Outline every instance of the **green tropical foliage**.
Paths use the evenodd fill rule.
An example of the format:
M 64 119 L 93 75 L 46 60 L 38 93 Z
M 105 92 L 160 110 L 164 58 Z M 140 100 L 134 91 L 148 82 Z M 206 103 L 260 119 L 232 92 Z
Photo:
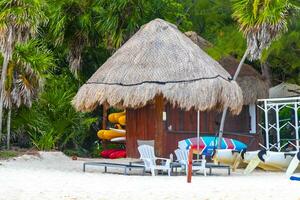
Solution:
M 288 20 L 291 14 L 297 8 L 287 0 L 276 1 L 272 0 L 233 0 L 233 17 L 238 23 L 241 31 L 247 39 L 247 44 L 249 51 L 250 59 L 256 59 L 261 57 L 263 50 L 271 45 L 271 42 L 278 38 L 282 33 L 287 32 L 288 28 Z
M 39 92 L 42 88 L 44 78 L 47 74 L 49 72 L 50 68 L 54 66 L 54 59 L 51 52 L 44 46 L 38 41 L 31 40 L 23 44 L 18 43 L 16 46 L 11 59 L 8 64 L 7 77 L 6 76 L 5 88 L 2 92 L 4 93 L 3 106 L 8 109 L 7 134 L 6 140 L 8 149 L 10 145 L 10 135 L 11 113 L 12 109 L 17 109 L 23 105 L 31 108 L 32 103 L 37 97 Z M 2 64 L 1 60 L 0 64 Z
M 4 104 L 6 108 L 13 106 L 19 107 L 23 105 L 31 107 L 33 100 L 37 98 L 38 92 L 42 89 L 42 85 L 45 77 L 49 72 L 54 65 L 54 59 L 51 52 L 44 46 L 39 42 L 34 40 L 31 40 L 23 44 L 18 44 L 15 48 L 13 56 L 8 66 L 8 70 L 7 79 L 5 87 L 5 92 L 6 92 Z
M 8 118 L 11 110 L 12 142 L 32 146 L 42 150 L 59 149 L 74 154 L 86 155 L 88 150 L 96 155 L 100 148 L 97 144 L 96 130 L 100 128 L 101 116 L 101 107 L 94 113 L 77 113 L 69 103 L 81 85 L 123 44 L 144 24 L 156 18 L 161 18 L 175 24 L 183 31 L 195 31 L 213 44 L 213 48 L 205 49 L 209 54 L 217 60 L 229 54 L 241 60 L 247 47 L 251 46 L 250 51 L 252 57 L 262 57 L 259 61 L 245 60 L 255 66 L 257 70 L 262 71 L 261 63 L 268 64 L 271 74 L 271 82 L 275 84 L 281 81 L 287 81 L 300 84 L 300 34 L 300 15 L 293 15 L 298 12 L 296 6 L 300 6 L 298 0 L 284 0 L 280 1 L 266 0 L 185 0 L 116 0 L 112 1 L 106 0 L 1 0 L 0 5 L 0 47 L 1 52 L 0 61 L 2 73 L 3 97 L 5 112 L 3 121 Z M 1 113 L 1 98 L 0 101 L 0 120 L 2 120 Z
M 17 116 L 17 120 L 14 125 L 16 129 L 22 129 L 28 133 L 34 146 L 41 150 L 62 149 L 66 147 L 77 147 L 81 146 L 86 136 L 91 124 L 97 120 L 96 118 L 89 117 L 85 114 L 76 112 L 71 105 L 71 101 L 77 90 L 73 80 L 65 74 L 48 78 L 45 88 L 38 101 L 33 104 L 31 108 L 24 108 L 20 110 Z
M 226 0 L 218 0 L 214 1 L 206 0 L 201 1 L 195 1 L 194 5 L 190 11 L 190 15 L 193 23 L 193 30 L 197 31 L 200 35 L 214 44 L 214 47 L 207 50 L 210 55 L 217 59 L 226 55 L 231 55 L 240 59 L 243 55 L 246 46 L 246 42 L 240 32 L 239 34 L 239 29 L 236 23 L 231 16 L 233 13 L 233 3 L 236 1 Z M 291 52 L 286 50 L 288 49 L 287 35 L 299 33 L 299 23 L 300 19 L 298 10 L 298 15 L 289 17 L 288 32 L 283 34 L 279 40 L 272 43 L 272 44 L 267 51 L 266 49 L 262 55 L 262 61 L 270 63 L 271 70 L 273 78 L 271 82 L 276 83 L 283 81 L 299 82 L 299 78 L 290 78 L 295 76 L 295 70 L 287 66 L 293 66 L 297 68 L 298 55 L 297 51 L 288 59 L 284 59 Z M 290 37 L 290 43 L 296 45 L 300 42 L 295 38 Z M 255 66 L 261 72 L 261 67 L 259 62 L 252 62 L 251 64 Z M 299 7 L 300 2 L 296 0 L 289 2 Z M 276 60 L 272 55 L 276 52 L 278 56 Z M 287 49 L 281 48 L 286 45 Z M 268 59 L 269 54 L 272 58 Z
M 85 1 L 77 0 L 55 0 L 57 1 L 52 1 L 54 6 L 50 6 L 47 12 L 49 17 L 49 25 L 48 23 L 49 30 L 46 35 L 50 40 L 50 41 L 55 47 L 59 46 L 62 47 L 60 50 L 68 61 L 71 72 L 77 77 L 78 75 L 78 70 L 80 70 L 82 66 L 82 54 L 85 47 L 92 46 L 96 47 L 101 37 L 100 33 L 94 23 L 100 18 L 101 13 L 103 10 L 95 1 L 89 0 Z
M 292 83 L 300 84 L 300 58 L 299 60 L 300 54 L 300 18 L 296 17 L 291 21 L 289 28 L 290 31 L 283 35 L 279 40 L 274 42 L 267 51 L 264 52 L 262 59 L 264 62 L 268 62 L 272 72 L 272 78 L 274 82 L 281 82 L 287 80 Z
M 151 1 L 143 0 L 121 0 L 113 1 L 105 0 L 103 1 L 99 1 L 100 6 L 103 10 L 100 20 L 96 24 L 100 31 L 104 33 L 104 40 L 108 47 L 113 48 L 117 48 L 121 46 L 129 37 L 133 35 L 136 30 L 143 24 L 153 19 L 158 18 L 163 18 L 173 23 L 178 25 L 180 23 L 180 28 L 187 30 L 190 28 L 191 24 L 190 20 L 188 18 L 188 13 L 185 9 L 184 4 L 179 1 L 173 0 L 155 0 Z
M 3 106 L 4 100 L 6 94 L 4 90 L 6 82 L 7 75 L 9 62 L 12 58 L 15 47 L 18 43 L 22 43 L 26 42 L 37 33 L 40 26 L 47 22 L 47 18 L 44 11 L 45 6 L 45 2 L 42 0 L 2 0 L 0 3 L 0 50 L 3 57 L 1 77 L 1 83 L 0 106 L 0 139 L 2 135 Z

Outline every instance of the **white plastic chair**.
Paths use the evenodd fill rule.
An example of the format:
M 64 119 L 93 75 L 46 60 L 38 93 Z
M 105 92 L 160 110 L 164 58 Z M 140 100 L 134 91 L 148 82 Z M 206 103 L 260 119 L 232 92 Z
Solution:
M 154 147 L 155 143 L 155 141 L 153 140 L 137 140 L 138 147 L 139 146 L 144 145 L 148 145 Z
M 177 158 L 177 160 L 181 165 L 182 167 L 180 168 L 185 169 L 187 175 L 188 171 L 188 150 L 178 149 L 177 149 L 174 151 Z M 199 162 L 202 164 L 198 165 L 192 165 L 192 170 L 194 171 L 198 171 L 202 172 L 206 177 L 206 168 L 205 166 L 206 162 L 205 155 L 202 155 L 202 159 L 200 160 L 192 160 L 193 163 Z
M 171 169 L 170 165 L 171 161 L 170 159 L 156 157 L 154 153 L 154 149 L 152 146 L 146 145 L 142 145 L 138 147 L 138 151 L 139 151 L 141 157 L 139 158 L 144 161 L 145 166 L 145 170 L 151 172 L 152 176 L 154 176 L 156 175 L 156 171 L 160 170 L 164 171 L 168 171 L 167 172 L 170 177 L 171 173 Z M 163 161 L 159 166 L 157 163 L 157 161 L 159 160 Z

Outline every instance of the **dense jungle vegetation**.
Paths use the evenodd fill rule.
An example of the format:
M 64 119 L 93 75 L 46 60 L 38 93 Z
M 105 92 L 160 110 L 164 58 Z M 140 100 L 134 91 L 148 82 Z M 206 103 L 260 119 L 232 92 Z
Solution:
M 2 73 L 6 78 L 1 87 L 3 91 L 3 126 L 0 137 L 1 141 L 0 147 L 6 148 L 7 135 L 10 131 L 11 145 L 28 148 L 33 147 L 42 150 L 49 150 L 54 149 L 70 151 L 82 155 L 95 155 L 99 146 L 95 132 L 100 128 L 102 119 L 100 106 L 94 113 L 80 113 L 75 111 L 71 104 L 72 99 L 82 84 L 127 40 L 144 24 L 155 18 L 162 18 L 177 25 L 181 31 L 195 31 L 215 46 L 206 50 L 211 56 L 217 60 L 226 55 L 231 55 L 239 59 L 243 56 L 247 44 L 239 25 L 233 16 L 235 1 L 227 0 L 94 0 L 0 0 L 0 45 L 1 49 L 0 62 L 2 69 L 7 66 L 6 73 Z M 300 84 L 300 14 L 292 14 L 288 19 L 287 30 L 264 51 L 261 58 L 255 61 L 245 60 L 270 80 L 271 84 L 275 85 L 283 81 Z M 250 3 L 253 8 L 261 6 L 259 0 L 241 0 Z M 289 0 L 293 5 L 300 6 L 299 0 Z

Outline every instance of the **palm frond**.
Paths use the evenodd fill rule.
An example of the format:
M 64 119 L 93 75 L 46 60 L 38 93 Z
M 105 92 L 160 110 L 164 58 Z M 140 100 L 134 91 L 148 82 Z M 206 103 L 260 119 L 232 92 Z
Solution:
M 233 18 L 238 22 L 240 26 L 240 30 L 244 35 L 247 39 L 247 45 L 249 49 L 250 53 L 250 60 L 254 60 L 260 58 L 264 49 L 269 47 L 272 41 L 276 40 L 281 34 L 287 31 L 288 17 L 298 8 L 293 5 L 287 0 L 246 0 L 233 0 Z
M 31 107 L 33 99 L 36 97 L 37 90 L 35 89 L 39 87 L 38 86 L 34 87 L 34 86 L 37 82 L 31 76 L 31 80 L 27 79 L 29 78 L 23 75 L 19 75 L 18 79 L 16 80 L 14 90 L 13 88 L 12 95 L 13 103 L 18 107 L 19 107 L 23 104 L 29 107 Z
M 39 25 L 47 23 L 48 19 L 44 12 L 45 2 L 42 0 L 1 0 L 0 3 L 0 44 L 2 51 L 8 49 L 6 48 L 11 48 L 12 43 L 17 42 L 23 42 L 27 41 L 30 37 L 35 35 L 38 31 Z M 12 32 L 11 39 L 9 39 L 9 33 Z
M 78 78 L 78 73 L 82 66 L 82 57 L 83 49 L 91 43 L 95 41 L 95 39 L 92 40 L 88 39 L 92 36 L 95 38 L 100 36 L 95 37 L 94 36 L 98 34 L 93 23 L 96 19 L 99 11 L 98 7 L 94 1 L 88 0 L 84 1 L 78 0 L 60 0 L 62 1 L 57 1 L 56 5 L 50 9 L 49 15 L 50 21 L 49 25 L 50 33 L 50 39 L 53 40 L 56 46 L 60 45 L 64 45 L 68 48 L 68 53 L 67 58 L 71 72 Z
M 54 59 L 52 53 L 44 46 L 40 42 L 36 40 L 29 40 L 28 42 L 20 44 L 20 43 L 17 44 L 13 55 L 11 60 L 8 65 L 7 76 L 5 83 L 4 100 L 4 107 L 9 108 L 14 105 L 18 107 L 22 105 L 26 106 L 31 107 L 32 103 L 37 97 L 38 93 L 42 91 L 43 84 L 44 82 L 44 78 L 50 70 L 54 65 Z
M 13 59 L 17 64 L 23 66 L 21 67 L 27 71 L 27 73 L 35 73 L 35 74 L 40 76 L 48 71 L 53 67 L 54 67 L 54 58 L 52 52 L 49 50 L 37 40 L 29 40 L 28 42 L 20 44 L 17 44 L 16 47 Z

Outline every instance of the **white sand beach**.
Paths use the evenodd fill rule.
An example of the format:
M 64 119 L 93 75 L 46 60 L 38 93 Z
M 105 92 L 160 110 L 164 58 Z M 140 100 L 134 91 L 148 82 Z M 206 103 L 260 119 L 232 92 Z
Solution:
M 257 171 L 248 176 L 243 175 L 241 170 L 233 172 L 231 176 L 227 176 L 225 170 L 213 171 L 213 175 L 205 177 L 202 175 L 193 176 L 192 183 L 188 184 L 185 176 L 173 176 L 169 177 L 165 175 L 153 177 L 149 175 L 141 176 L 142 172 L 139 170 L 133 170 L 129 176 L 122 175 L 122 171 L 109 169 L 110 173 L 103 173 L 103 168 L 99 167 L 88 167 L 86 172 L 82 172 L 82 165 L 84 161 L 91 160 L 104 161 L 101 159 L 79 159 L 74 161 L 60 152 L 40 152 L 40 156 L 26 155 L 7 161 L 0 161 L 0 199 L 7 200 L 39 200 L 43 199 L 84 200 L 88 199 L 105 200 L 114 200 L 167 199 L 188 199 L 207 200 L 222 199 L 226 200 L 247 199 L 247 200 L 254 199 L 265 200 L 269 199 L 276 200 L 300 200 L 300 182 L 291 181 L 282 173 L 276 173 Z M 112 160 L 115 162 L 129 162 L 128 158 L 119 160 Z

